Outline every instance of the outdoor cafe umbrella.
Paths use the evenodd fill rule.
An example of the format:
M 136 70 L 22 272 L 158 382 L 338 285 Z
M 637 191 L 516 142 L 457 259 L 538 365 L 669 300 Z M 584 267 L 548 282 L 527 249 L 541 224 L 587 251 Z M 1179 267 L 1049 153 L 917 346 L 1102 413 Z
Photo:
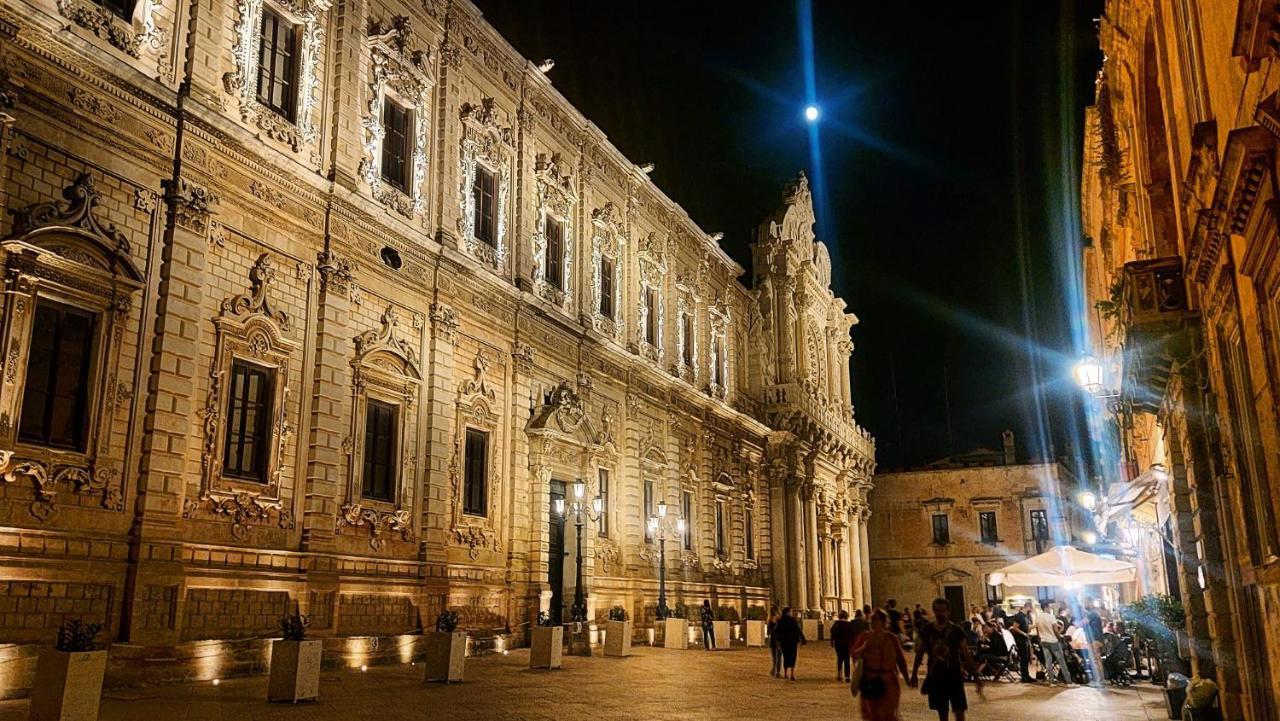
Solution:
M 1130 582 L 1136 580 L 1136 567 L 1132 564 L 1121 560 L 1106 558 L 1064 545 L 1054 547 L 1043 553 L 997 570 L 989 574 L 989 585 L 1038 586 L 1097 585 Z

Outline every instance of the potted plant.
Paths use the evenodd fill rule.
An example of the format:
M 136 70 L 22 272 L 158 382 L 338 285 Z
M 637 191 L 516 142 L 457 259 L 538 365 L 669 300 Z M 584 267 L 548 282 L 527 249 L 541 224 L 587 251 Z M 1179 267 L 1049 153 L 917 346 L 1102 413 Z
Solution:
M 720 605 L 714 611 L 713 629 L 716 642 L 716 650 L 728 649 L 732 644 L 731 625 L 736 625 L 738 617 L 736 608 Z
M 29 713 L 29 721 L 97 721 L 107 657 L 107 650 L 95 650 L 94 638 L 102 630 L 102 624 L 96 623 L 85 624 L 79 619 L 65 621 L 58 630 L 54 648 L 42 648 L 39 653 Z
M 1181 654 L 1181 636 L 1184 632 L 1186 620 L 1185 610 L 1180 601 L 1168 595 L 1152 594 L 1137 600 L 1123 607 L 1122 616 L 1134 626 L 1137 636 L 1155 647 L 1160 669 L 1153 669 L 1154 676 L 1162 679 L 1172 672 L 1183 672 L 1187 669 Z
M 632 636 L 632 625 L 628 613 L 622 605 L 615 605 L 609 611 L 606 626 L 606 633 L 604 653 L 607 656 L 625 657 L 630 655 Z
M 664 636 L 664 648 L 684 650 L 688 648 L 689 642 L 688 622 L 686 618 L 687 610 L 683 603 L 677 603 L 667 618 L 662 621 Z
M 766 645 L 766 631 L 765 610 L 763 606 L 750 606 L 747 611 L 746 630 L 746 643 L 748 647 L 762 647 Z
M 459 616 L 455 611 L 445 610 L 437 617 L 435 631 L 426 635 L 426 655 L 424 661 L 426 682 L 462 682 L 465 662 L 467 633 L 458 630 Z
M 269 702 L 285 701 L 293 703 L 318 699 L 322 653 L 322 640 L 307 640 L 306 635 L 310 620 L 296 611 L 279 619 L 283 638 L 272 641 L 272 647 L 268 691 Z
M 561 669 L 564 637 L 564 627 L 559 625 L 552 625 L 550 615 L 545 612 L 539 612 L 536 625 L 532 630 L 531 648 L 529 668 L 534 669 Z

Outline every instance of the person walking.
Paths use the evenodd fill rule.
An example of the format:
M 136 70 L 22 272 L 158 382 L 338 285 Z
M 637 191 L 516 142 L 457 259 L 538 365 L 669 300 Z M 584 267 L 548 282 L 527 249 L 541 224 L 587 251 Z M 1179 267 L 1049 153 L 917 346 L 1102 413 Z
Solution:
M 855 611 L 854 617 L 850 622 L 853 629 L 854 636 L 856 644 L 856 638 L 870 629 L 869 616 L 861 608 Z
M 835 651 L 837 668 L 836 681 L 843 681 L 847 683 L 851 680 L 851 674 L 850 655 L 856 635 L 847 611 L 841 610 L 836 621 L 832 625 L 829 633 L 831 645 Z
M 776 635 L 782 656 L 783 676 L 795 682 L 795 670 L 798 648 L 801 643 L 806 643 L 801 626 L 797 621 L 790 607 L 785 607 L 777 624 Z
M 782 668 L 781 660 L 782 662 L 781 648 L 778 643 L 777 626 L 781 618 L 781 614 L 777 606 L 775 605 L 771 607 L 767 623 L 767 631 L 772 661 L 771 672 L 771 676 L 780 677 Z
M 930 709 L 937 711 L 939 721 L 948 721 L 950 712 L 954 712 L 956 721 L 964 721 L 967 704 L 962 670 L 967 670 L 975 679 L 976 688 L 981 692 L 982 680 L 977 675 L 977 665 L 962 630 L 950 620 L 950 603 L 944 598 L 936 598 L 932 605 L 934 620 L 920 631 L 910 682 L 913 686 L 918 678 L 918 670 L 925 655 L 929 657 L 925 685 L 921 690 L 928 695 Z
M 709 651 L 714 650 L 716 646 L 714 623 L 714 614 L 709 600 L 704 599 L 700 612 L 700 621 L 703 632 L 704 650 Z
M 1032 627 L 1032 603 L 1028 600 L 1016 613 L 1009 617 L 1009 623 L 1008 627 L 1014 638 L 1017 652 L 1020 672 L 1020 682 L 1025 683 L 1030 683 L 1034 681 L 1029 672 L 1029 665 L 1031 654 L 1030 631 Z
M 1059 623 L 1052 611 L 1052 607 L 1050 601 L 1042 601 L 1041 606 L 1041 611 L 1035 614 L 1033 624 L 1039 637 L 1046 678 L 1052 687 L 1058 685 L 1053 676 L 1054 664 L 1058 663 L 1058 674 L 1064 684 L 1070 685 L 1071 681 L 1067 673 L 1067 664 L 1058 634 L 1060 633 Z
M 870 629 L 857 637 L 851 655 L 863 661 L 863 672 L 858 684 L 851 687 L 851 691 L 859 700 L 862 721 L 897 721 L 901 692 L 897 671 L 908 685 L 914 687 L 914 683 L 908 675 L 906 661 L 900 639 L 887 631 L 888 615 L 882 610 L 877 610 L 871 615 Z

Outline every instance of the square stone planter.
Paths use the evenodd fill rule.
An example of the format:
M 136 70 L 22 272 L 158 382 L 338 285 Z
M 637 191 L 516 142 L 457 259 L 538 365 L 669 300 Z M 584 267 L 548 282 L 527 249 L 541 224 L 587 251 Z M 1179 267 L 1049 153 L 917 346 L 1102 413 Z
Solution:
M 604 651 L 604 655 L 622 657 L 629 656 L 631 652 L 632 631 L 633 627 L 631 621 L 615 621 L 611 620 L 606 623 L 606 631 Z
M 535 626 L 532 630 L 531 648 L 529 668 L 534 669 L 561 669 L 563 652 L 564 634 L 564 626 Z
M 713 650 L 725 650 L 731 647 L 730 625 L 730 621 L 713 621 L 713 628 L 716 644 Z
M 681 619 L 669 618 L 660 622 L 664 628 L 664 648 L 673 649 L 679 649 L 683 650 L 688 648 L 688 623 L 686 619 Z
M 65 652 L 43 647 L 39 652 L 29 712 L 29 721 L 97 721 L 108 652 L 104 650 L 81 652 Z
M 467 634 L 463 630 L 450 633 L 442 632 L 431 632 L 426 634 L 426 655 L 424 660 L 425 672 L 424 679 L 429 682 L 462 682 L 466 656 Z
M 757 620 L 749 620 L 745 622 L 746 624 L 746 645 L 749 647 L 762 647 L 766 645 L 766 622 Z
M 802 619 L 802 631 L 807 642 L 813 642 L 822 639 L 822 623 L 820 619 Z
M 310 701 L 318 698 L 322 655 L 322 640 L 291 641 L 282 639 L 273 641 L 268 690 L 268 700 L 272 702 L 287 702 Z

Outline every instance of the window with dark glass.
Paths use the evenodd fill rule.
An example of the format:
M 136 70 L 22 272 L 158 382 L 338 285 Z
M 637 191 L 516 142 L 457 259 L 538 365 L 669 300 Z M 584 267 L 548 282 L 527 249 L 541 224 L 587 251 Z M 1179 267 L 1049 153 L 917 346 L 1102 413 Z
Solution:
M 685 521 L 685 528 L 682 540 L 684 550 L 692 550 L 693 528 L 693 493 L 686 491 L 682 493 L 682 517 Z
M 997 543 L 997 526 L 996 513 L 993 511 L 979 512 L 980 530 L 981 543 Z
M 228 392 L 227 429 L 224 452 L 223 475 L 242 480 L 265 482 L 267 457 L 270 449 L 269 434 L 274 371 L 245 361 L 235 360 L 232 365 Z
M 610 477 L 608 469 L 600 468 L 598 480 L 599 488 L 599 497 L 601 501 L 601 505 L 600 516 L 598 524 L 598 533 L 599 537 L 608 537 L 609 533 L 609 509 Z
M 474 211 L 474 232 L 477 239 L 491 246 L 496 246 L 497 179 L 495 173 L 481 165 L 477 164 L 473 183 Z
M 691 368 L 694 363 L 694 346 L 692 317 L 687 313 L 682 313 L 680 317 L 681 334 L 682 342 L 682 360 L 685 366 Z
M 724 382 L 723 372 L 725 360 L 724 353 L 724 337 L 718 334 L 713 337 L 713 345 L 715 353 L 715 358 L 712 364 L 711 375 L 711 381 L 714 385 L 723 386 Z
M 294 120 L 298 47 L 300 34 L 298 27 L 270 8 L 263 6 L 262 13 L 257 89 L 257 95 L 259 102 L 290 121 Z
M 414 127 L 414 119 L 412 110 L 387 97 L 383 104 L 383 125 L 385 133 L 382 148 L 382 163 L 381 174 L 384 181 L 401 191 L 405 191 L 412 185 L 412 158 Z
M 364 497 L 389 502 L 393 497 L 397 465 L 397 405 L 368 398 L 366 405 L 363 487 L 362 493 Z
M 1049 539 L 1049 528 L 1047 520 L 1047 512 L 1044 510 L 1030 510 L 1031 534 L 1033 540 L 1046 541 Z
M 744 509 L 745 543 L 746 559 L 755 559 L 754 536 L 754 516 L 753 511 L 750 507 Z
M 716 500 L 715 534 L 716 550 L 717 554 L 722 556 L 726 554 L 726 535 L 725 502 L 722 500 Z
M 489 432 L 468 428 L 465 435 L 465 462 L 464 514 L 482 516 L 487 515 L 486 505 L 487 501 L 487 473 L 489 442 Z
M 614 261 L 610 258 L 601 255 L 600 264 L 600 305 L 599 312 L 601 316 L 613 320 L 614 312 Z
M 645 479 L 643 489 L 643 517 L 642 521 L 644 529 L 644 536 L 646 541 L 653 541 L 653 536 L 649 524 L 649 519 L 657 517 L 657 513 L 655 505 L 655 488 L 654 481 Z
M 944 514 L 934 514 L 932 517 L 932 540 L 935 545 L 945 545 L 949 543 L 949 526 L 948 517 Z
M 128 22 L 132 22 L 137 0 L 100 0 L 99 4 L 116 16 Z
M 555 288 L 563 290 L 564 286 L 564 225 L 560 220 L 547 214 L 545 222 L 546 250 L 546 282 Z
M 90 378 L 96 321 L 96 314 L 40 298 L 36 303 L 34 325 L 28 353 L 27 372 L 18 430 L 21 441 L 38 445 L 84 452 L 86 443 Z
M 651 345 L 656 345 L 657 341 L 658 315 L 657 311 L 658 305 L 658 298 L 656 288 L 646 286 L 645 293 L 646 322 L 645 325 L 645 342 Z
M 989 603 L 1003 603 L 1003 586 L 999 584 L 993 585 L 989 583 L 984 583 L 986 590 L 986 601 Z

